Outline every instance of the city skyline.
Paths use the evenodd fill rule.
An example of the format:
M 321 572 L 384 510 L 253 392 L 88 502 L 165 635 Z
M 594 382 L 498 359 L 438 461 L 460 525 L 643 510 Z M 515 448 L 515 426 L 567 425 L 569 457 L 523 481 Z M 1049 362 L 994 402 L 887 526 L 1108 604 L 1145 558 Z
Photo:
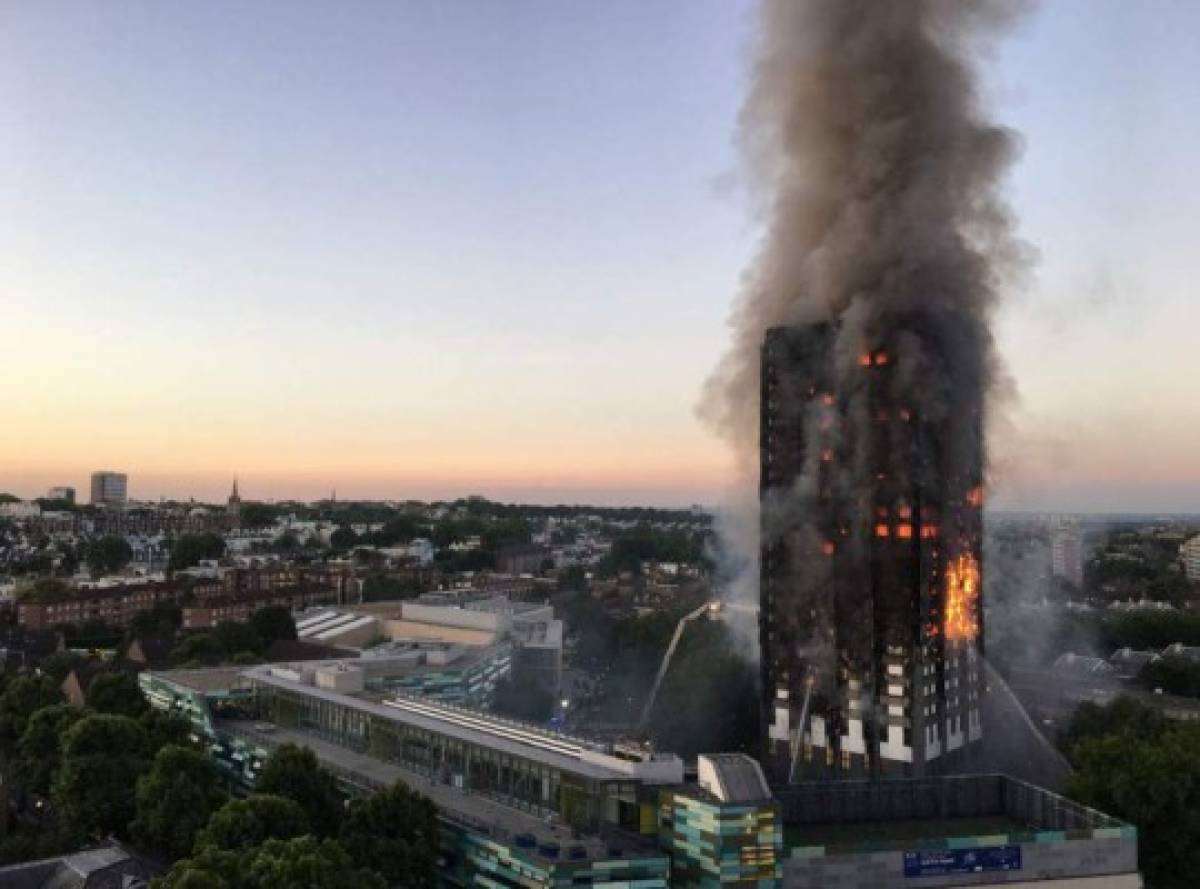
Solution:
M 99 11 L 50 3 L 15 9 L 0 45 L 0 186 L 9 197 L 0 213 L 8 376 L 0 445 L 0 488 L 29 498 L 108 466 L 130 474 L 130 496 L 223 500 L 236 473 L 248 499 L 359 497 L 432 499 L 478 493 L 509 501 L 682 504 L 715 502 L 738 475 L 731 454 L 693 414 L 704 381 L 725 345 L 727 312 L 759 238 L 732 139 L 746 82 L 751 3 L 532 5 L 515 10 L 366 7 L 355 16 L 264 4 L 251 11 L 219 3 L 165 15 L 146 7 Z M 1193 91 L 1197 61 L 1187 50 L 1200 10 L 1168 0 L 1130 6 L 1109 0 L 1092 4 L 1045 4 L 986 64 L 988 105 L 1026 144 L 1008 187 L 1022 238 L 1041 255 L 1032 281 L 1003 308 L 997 336 L 1020 396 L 992 432 L 994 503 L 1000 507 L 1072 511 L 1188 511 L 1200 498 L 1200 410 L 1189 397 L 1188 341 L 1196 323 L 1187 238 L 1200 219 L 1193 157 L 1200 143 Z

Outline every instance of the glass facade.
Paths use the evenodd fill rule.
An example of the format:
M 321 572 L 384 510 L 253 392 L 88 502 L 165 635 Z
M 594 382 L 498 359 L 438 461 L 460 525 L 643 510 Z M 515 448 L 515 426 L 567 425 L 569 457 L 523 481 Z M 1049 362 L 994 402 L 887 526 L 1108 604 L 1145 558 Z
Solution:
M 599 780 L 542 763 L 537 760 L 368 712 L 353 705 L 258 682 L 255 691 L 260 718 L 399 766 L 407 770 L 542 817 L 553 817 L 582 831 L 596 831 L 605 823 L 637 832 L 639 823 L 636 781 Z

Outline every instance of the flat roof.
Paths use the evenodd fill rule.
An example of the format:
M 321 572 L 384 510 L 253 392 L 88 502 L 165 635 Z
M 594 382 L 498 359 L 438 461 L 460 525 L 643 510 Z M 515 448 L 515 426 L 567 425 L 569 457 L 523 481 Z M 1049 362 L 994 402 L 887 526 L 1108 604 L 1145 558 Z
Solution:
M 529 725 L 497 719 L 483 712 L 461 711 L 471 718 L 454 719 L 458 711 L 420 699 L 395 698 L 400 706 L 378 703 L 272 675 L 269 664 L 245 670 L 245 675 L 254 681 L 356 709 L 386 719 L 540 763 L 563 771 L 599 781 L 635 781 L 636 777 L 600 764 L 583 760 L 577 754 L 566 752 L 568 746 L 580 743 L 564 734 L 554 750 L 550 744 L 540 745 L 539 741 L 553 742 L 559 737 Z M 510 726 L 517 730 L 504 732 Z M 419 707 L 407 706 L 417 702 Z

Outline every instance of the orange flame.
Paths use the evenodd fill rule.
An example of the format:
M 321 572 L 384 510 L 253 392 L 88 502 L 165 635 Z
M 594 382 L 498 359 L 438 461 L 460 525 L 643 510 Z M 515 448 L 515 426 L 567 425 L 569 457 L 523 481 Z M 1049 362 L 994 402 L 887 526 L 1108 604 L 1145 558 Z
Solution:
M 979 629 L 976 615 L 980 586 L 980 573 L 978 563 L 970 553 L 963 553 L 951 562 L 947 568 L 946 581 L 945 634 L 948 639 L 976 639 Z
M 969 505 L 975 507 L 979 507 L 983 506 L 984 494 L 982 486 L 976 486 L 969 491 L 966 498 Z
M 859 356 L 859 365 L 865 367 L 871 366 L 872 360 L 870 353 L 864 353 Z
M 889 525 L 882 523 L 875 525 L 875 537 L 884 538 L 888 537 L 890 533 Z

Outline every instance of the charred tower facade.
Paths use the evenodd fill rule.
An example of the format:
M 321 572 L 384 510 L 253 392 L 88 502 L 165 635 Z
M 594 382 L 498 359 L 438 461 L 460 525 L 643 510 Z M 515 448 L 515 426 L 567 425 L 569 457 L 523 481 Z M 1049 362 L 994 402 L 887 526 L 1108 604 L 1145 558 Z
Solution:
M 914 776 L 968 769 L 982 742 L 982 606 L 981 599 L 982 477 L 981 391 L 960 379 L 950 395 L 923 392 L 920 378 L 945 379 L 936 363 L 938 332 L 903 323 L 880 328 L 898 332 L 859 342 L 832 324 L 772 328 L 766 332 L 761 355 L 760 497 L 762 529 L 760 603 L 761 680 L 764 762 L 773 781 Z

